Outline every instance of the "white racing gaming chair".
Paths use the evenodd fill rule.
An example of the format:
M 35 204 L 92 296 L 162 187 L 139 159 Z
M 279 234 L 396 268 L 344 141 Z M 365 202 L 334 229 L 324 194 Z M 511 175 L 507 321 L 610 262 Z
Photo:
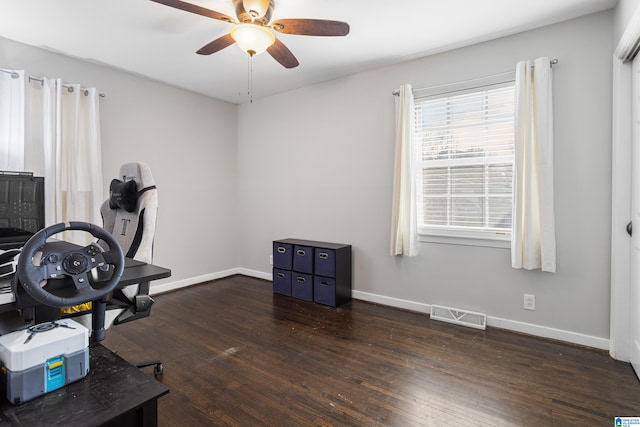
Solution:
M 126 258 L 130 258 L 145 263 L 151 263 L 153 256 L 153 245 L 156 226 L 158 203 L 157 189 L 149 167 L 143 162 L 123 164 L 120 169 L 119 179 L 113 179 L 110 184 L 110 197 L 102 205 L 100 210 L 103 221 L 103 228 L 114 236 L 122 248 Z M 136 298 L 149 295 L 148 283 L 141 285 L 130 285 L 117 292 L 116 296 L 135 303 Z M 115 319 L 117 324 L 128 320 L 121 316 Z
M 110 197 L 102 205 L 100 210 L 103 221 L 103 228 L 114 236 L 122 248 L 126 258 L 130 258 L 140 262 L 151 263 L 153 256 L 153 245 L 156 226 L 158 203 L 157 189 L 149 167 L 144 162 L 122 164 L 119 173 L 119 179 L 112 180 L 110 184 Z M 141 318 L 149 315 L 153 301 L 149 295 L 149 282 L 131 285 L 114 292 L 113 298 L 107 306 L 105 328 Z M 158 375 L 163 373 L 163 366 L 161 360 L 154 360 L 135 364 L 139 367 L 154 366 L 154 374 Z
M 110 184 L 110 197 L 102 205 L 100 210 L 103 221 L 103 228 L 111 234 L 120 245 L 126 257 L 139 262 L 148 263 L 152 262 L 158 203 L 158 198 L 154 180 L 149 167 L 143 162 L 123 164 L 120 168 L 119 179 L 113 179 Z M 105 317 L 105 328 L 149 316 L 153 301 L 149 295 L 149 282 L 126 286 L 125 288 L 116 290 L 107 305 Z M 91 314 L 72 315 L 75 319 L 91 330 Z M 163 369 L 160 361 L 155 360 L 138 364 L 139 367 L 155 365 L 155 375 L 161 374 Z M 126 260 L 125 266 L 131 264 L 131 260 Z M 100 245 L 107 245 L 102 240 Z

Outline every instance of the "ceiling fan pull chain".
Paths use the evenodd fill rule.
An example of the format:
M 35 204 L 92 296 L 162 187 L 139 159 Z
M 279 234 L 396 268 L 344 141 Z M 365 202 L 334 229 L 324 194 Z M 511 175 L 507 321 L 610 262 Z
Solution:
M 253 55 L 249 55 L 248 62 L 248 94 L 250 99 L 250 103 L 254 102 L 253 101 L 253 90 L 252 61 Z

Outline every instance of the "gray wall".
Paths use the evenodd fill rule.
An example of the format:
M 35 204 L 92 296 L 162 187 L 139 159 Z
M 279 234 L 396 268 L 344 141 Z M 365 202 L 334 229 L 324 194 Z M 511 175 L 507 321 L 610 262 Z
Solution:
M 617 44 L 625 30 L 630 20 L 637 8 L 640 3 L 640 0 L 618 0 L 618 4 L 614 10 L 614 39 L 613 37 L 614 45 L 614 49 Z
M 172 268 L 173 276 L 164 282 L 186 280 L 216 271 L 223 271 L 237 266 L 234 233 L 236 226 L 237 197 L 236 142 L 237 106 L 231 104 L 145 79 L 123 72 L 71 58 L 0 38 L 0 67 L 24 69 L 29 75 L 59 77 L 69 82 L 95 87 L 107 96 L 100 101 L 105 197 L 108 193 L 108 181 L 118 176 L 120 164 L 132 161 L 142 161 L 150 164 L 159 191 L 159 214 L 154 249 L 154 263 Z
M 161 195 L 155 262 L 172 268 L 174 276 L 166 282 L 189 282 L 237 267 L 268 275 L 272 239 L 293 237 L 349 243 L 354 247 L 354 285 L 357 292 L 425 304 L 442 304 L 486 313 L 494 318 L 553 328 L 605 339 L 609 334 L 611 154 L 611 57 L 613 41 L 613 11 L 607 12 L 360 74 L 236 106 L 88 62 L 72 59 L 0 38 L 0 67 L 26 69 L 30 74 L 54 76 L 98 88 L 108 96 L 101 100 L 104 180 L 116 175 L 121 162 L 143 160 L 152 167 Z M 388 255 L 393 147 L 393 90 L 406 81 L 419 88 L 477 78 L 514 69 L 516 61 L 545 55 L 561 61 L 554 69 L 556 219 L 558 260 L 557 274 L 512 270 L 509 249 L 422 243 L 418 258 L 395 258 Z M 537 311 L 523 311 L 523 293 L 536 294 Z
M 601 338 L 609 337 L 611 152 L 611 96 L 612 10 L 559 24 L 270 97 L 239 107 L 238 147 L 241 263 L 247 268 L 269 273 L 270 244 L 273 239 L 293 237 L 353 244 L 354 250 L 354 286 L 357 291 L 420 303 L 445 305 L 483 312 L 492 317 L 554 328 Z M 456 82 L 513 70 L 518 60 L 546 56 L 560 60 L 554 71 L 556 224 L 557 230 L 557 274 L 511 269 L 509 249 L 422 243 L 416 259 L 388 256 L 393 152 L 393 90 L 407 82 L 418 88 Z M 523 311 L 523 293 L 536 294 L 537 311 Z

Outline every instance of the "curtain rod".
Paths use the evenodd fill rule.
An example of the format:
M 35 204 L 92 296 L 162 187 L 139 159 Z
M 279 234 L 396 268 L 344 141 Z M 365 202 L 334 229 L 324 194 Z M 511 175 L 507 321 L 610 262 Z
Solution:
M 0 72 L 3 72 L 11 75 L 12 78 L 15 79 L 19 78 L 19 74 L 15 71 L 11 70 L 8 70 L 0 68 Z
M 36 81 L 44 85 L 44 78 L 40 78 L 33 76 L 29 76 L 29 81 Z M 74 87 L 69 85 L 63 84 L 61 85 L 66 88 L 67 88 L 68 92 L 72 93 L 74 91 Z M 88 94 L 88 90 L 86 89 L 82 89 L 81 87 L 81 90 L 84 94 L 86 97 Z M 103 98 L 107 96 L 103 93 L 99 93 L 99 98 Z
M 474 79 L 471 79 L 463 82 L 459 82 L 459 83 L 463 83 L 472 82 L 476 80 L 484 79 L 488 77 L 494 77 L 499 76 L 503 74 L 513 73 L 513 71 L 509 71 L 505 72 L 499 73 L 492 75 Z M 442 86 L 447 86 L 450 84 L 445 84 L 447 85 L 441 85 L 428 88 L 425 88 L 413 89 L 417 91 L 421 90 L 436 88 Z M 559 60 L 557 59 L 553 59 L 549 61 L 551 66 L 558 64 Z M 397 88 L 396 90 L 392 91 L 392 95 L 394 96 L 398 96 L 400 92 Z M 531 66 L 532 70 L 534 67 L 532 64 Z

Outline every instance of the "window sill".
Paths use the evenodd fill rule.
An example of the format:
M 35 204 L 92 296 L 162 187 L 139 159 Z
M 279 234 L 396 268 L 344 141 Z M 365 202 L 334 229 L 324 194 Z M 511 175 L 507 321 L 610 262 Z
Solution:
M 489 247 L 494 248 L 510 249 L 510 240 L 493 239 L 450 236 L 442 236 L 434 235 L 418 234 L 418 242 L 430 243 L 445 244 L 469 246 Z

